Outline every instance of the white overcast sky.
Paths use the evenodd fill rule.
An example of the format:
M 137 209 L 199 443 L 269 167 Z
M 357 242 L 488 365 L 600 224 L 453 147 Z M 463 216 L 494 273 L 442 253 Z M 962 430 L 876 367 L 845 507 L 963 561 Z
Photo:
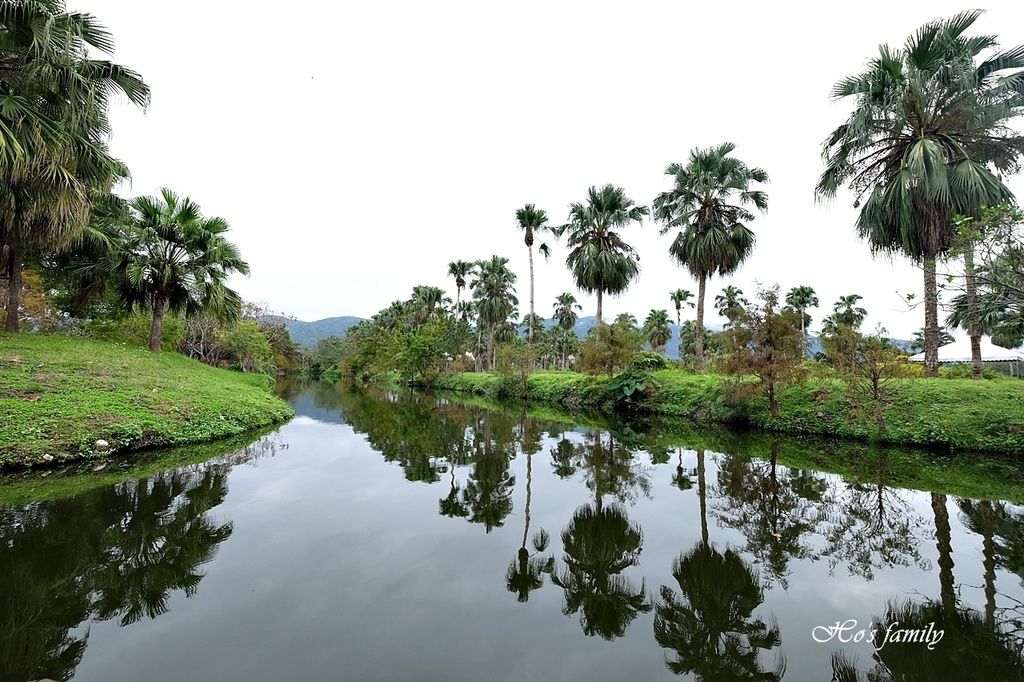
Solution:
M 151 108 L 144 115 L 121 103 L 113 113 L 113 150 L 132 169 L 133 183 L 122 194 L 149 194 L 166 185 L 197 200 L 208 214 L 226 217 L 253 274 L 233 280 L 243 296 L 304 320 L 343 315 L 368 316 L 420 283 L 454 290 L 444 273 L 449 260 L 506 255 L 520 278 L 521 311 L 527 311 L 527 253 L 514 224 L 514 210 L 529 201 L 547 210 L 557 224 L 565 221 L 568 203 L 583 199 L 590 184 L 616 183 L 642 204 L 670 185 L 664 166 L 685 159 L 691 148 L 733 141 L 739 158 L 770 173 L 769 211 L 751 224 L 759 239 L 754 255 L 733 278 L 709 282 L 708 301 L 728 282 L 752 294 L 757 284 L 812 285 L 826 308 L 841 294 L 862 293 L 872 329 L 877 322 L 904 339 L 923 324 L 923 311 L 907 311 L 898 293 L 921 292 L 921 275 L 905 261 L 874 259 L 855 235 L 852 199 L 844 195 L 831 205 L 816 205 L 812 189 L 821 170 L 820 142 L 842 119 L 846 108 L 828 99 L 833 82 L 859 70 L 882 42 L 898 43 L 926 20 L 964 10 L 962 2 L 771 3 L 759 2 L 306 2 L 289 9 L 259 2 L 178 0 L 171 11 L 151 3 L 123 0 L 72 0 L 72 8 L 92 12 L 116 34 L 118 60 L 141 72 L 154 91 Z M 629 310 L 642 319 L 651 307 L 670 308 L 668 290 L 697 286 L 667 255 L 668 240 L 650 222 L 625 233 L 641 254 L 641 277 L 624 296 L 605 301 L 605 316 Z M 565 249 L 556 244 L 551 261 L 537 260 L 537 312 L 549 317 L 554 296 L 574 289 L 564 263 Z M 1004 47 L 1024 43 L 1024 2 L 993 2 L 975 29 L 999 34 Z M 586 314 L 594 314 L 594 297 L 579 295 Z M 1010 185 L 1020 197 L 1024 181 L 1015 177 Z M 814 311 L 815 328 L 825 311 Z

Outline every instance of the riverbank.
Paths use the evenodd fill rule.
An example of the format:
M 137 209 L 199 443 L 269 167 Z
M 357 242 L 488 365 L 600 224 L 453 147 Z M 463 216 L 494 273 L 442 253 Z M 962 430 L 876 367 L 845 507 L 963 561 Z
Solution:
M 614 397 L 609 379 L 570 372 L 536 372 L 527 378 L 527 400 L 557 404 L 570 410 L 591 409 L 605 413 L 644 412 L 685 418 L 700 424 L 723 423 L 741 425 L 772 432 L 836 436 L 849 439 L 952 450 L 1024 453 L 1024 382 L 933 379 L 902 380 L 893 387 L 891 400 L 884 408 L 886 429 L 878 430 L 868 410 L 856 409 L 845 384 L 839 380 L 814 380 L 784 391 L 779 399 L 779 417 L 771 416 L 765 398 L 755 396 L 733 399 L 732 378 L 709 374 L 695 375 L 676 370 L 663 370 L 651 373 L 651 381 L 639 398 L 623 401 Z M 434 388 L 500 398 L 502 378 L 491 373 L 466 373 L 439 377 L 433 384 Z
M 286 420 L 292 415 L 290 408 L 270 392 L 271 380 L 264 375 L 246 374 L 211 367 L 174 353 L 153 354 L 142 348 L 75 337 L 36 334 L 0 335 L 0 469 L 53 464 L 159 447 L 209 442 Z

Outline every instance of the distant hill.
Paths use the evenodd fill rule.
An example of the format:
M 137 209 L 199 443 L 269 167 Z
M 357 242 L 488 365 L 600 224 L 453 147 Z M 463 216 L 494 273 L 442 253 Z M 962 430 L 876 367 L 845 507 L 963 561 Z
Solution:
M 288 330 L 293 341 L 301 347 L 309 347 L 315 345 L 318 340 L 332 336 L 343 337 L 349 328 L 360 322 L 362 318 L 351 316 L 332 317 L 310 322 L 299 320 L 277 315 L 265 315 L 260 319 L 276 324 L 283 324 Z

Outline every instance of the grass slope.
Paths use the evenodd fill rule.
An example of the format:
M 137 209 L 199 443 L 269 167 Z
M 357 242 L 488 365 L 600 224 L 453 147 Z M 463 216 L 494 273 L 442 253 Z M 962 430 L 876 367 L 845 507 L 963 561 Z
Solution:
M 675 370 L 665 370 L 653 373 L 656 385 L 638 402 L 625 408 L 686 418 L 701 423 L 744 423 L 767 431 L 838 436 L 855 439 L 957 450 L 979 450 L 1016 453 L 1024 452 L 1024 381 L 919 380 L 906 380 L 895 390 L 895 399 L 885 410 L 887 428 L 880 433 L 871 420 L 857 409 L 841 380 L 812 381 L 785 391 L 780 399 L 780 417 L 774 419 L 768 412 L 766 399 L 758 397 L 731 399 L 730 378 L 716 375 L 694 375 Z M 555 403 L 571 409 L 589 408 L 611 413 L 625 406 L 615 403 L 606 390 L 608 379 L 567 372 L 537 372 L 528 378 L 528 399 Z M 485 373 L 467 373 L 438 378 L 435 387 L 495 397 L 498 393 L 500 377 Z
M 210 367 L 175 353 L 152 354 L 142 348 L 72 337 L 25 334 L 0 336 L 0 468 L 41 464 L 46 454 L 54 456 L 54 463 L 119 451 L 212 441 L 290 418 L 289 407 L 270 393 L 267 376 L 244 374 Z M 111 443 L 103 453 L 95 452 L 94 442 L 100 438 Z

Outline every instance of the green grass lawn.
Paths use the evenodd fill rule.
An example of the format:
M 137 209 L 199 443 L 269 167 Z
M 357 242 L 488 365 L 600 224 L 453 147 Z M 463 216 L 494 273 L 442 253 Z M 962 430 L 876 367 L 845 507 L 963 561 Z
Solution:
M 590 408 L 607 412 L 628 409 L 683 417 L 701 423 L 721 422 L 747 424 L 767 431 L 840 436 L 846 438 L 957 450 L 982 450 L 1024 454 L 1024 381 L 1007 379 L 978 381 L 942 379 L 915 379 L 902 381 L 894 388 L 892 401 L 884 409 L 886 428 L 880 431 L 871 417 L 871 411 L 855 404 L 842 380 L 813 380 L 785 391 L 780 397 L 780 416 L 771 417 L 765 399 L 757 395 L 734 399 L 731 378 L 712 374 L 693 374 L 671 369 L 653 372 L 654 384 L 644 396 L 631 405 L 616 404 L 606 390 L 608 379 L 569 372 L 537 372 L 528 377 L 528 399 L 560 404 L 571 409 Z M 501 379 L 497 375 L 486 373 L 469 373 L 439 377 L 435 387 L 495 397 Z
M 142 348 L 75 337 L 34 334 L 0 335 L 0 467 L 41 464 L 51 455 L 56 462 L 151 447 L 206 442 L 290 418 L 291 410 L 270 392 L 270 381 L 267 376 L 238 373 L 210 367 L 173 352 L 154 354 Z M 99 438 L 111 445 L 101 453 L 94 445 Z

